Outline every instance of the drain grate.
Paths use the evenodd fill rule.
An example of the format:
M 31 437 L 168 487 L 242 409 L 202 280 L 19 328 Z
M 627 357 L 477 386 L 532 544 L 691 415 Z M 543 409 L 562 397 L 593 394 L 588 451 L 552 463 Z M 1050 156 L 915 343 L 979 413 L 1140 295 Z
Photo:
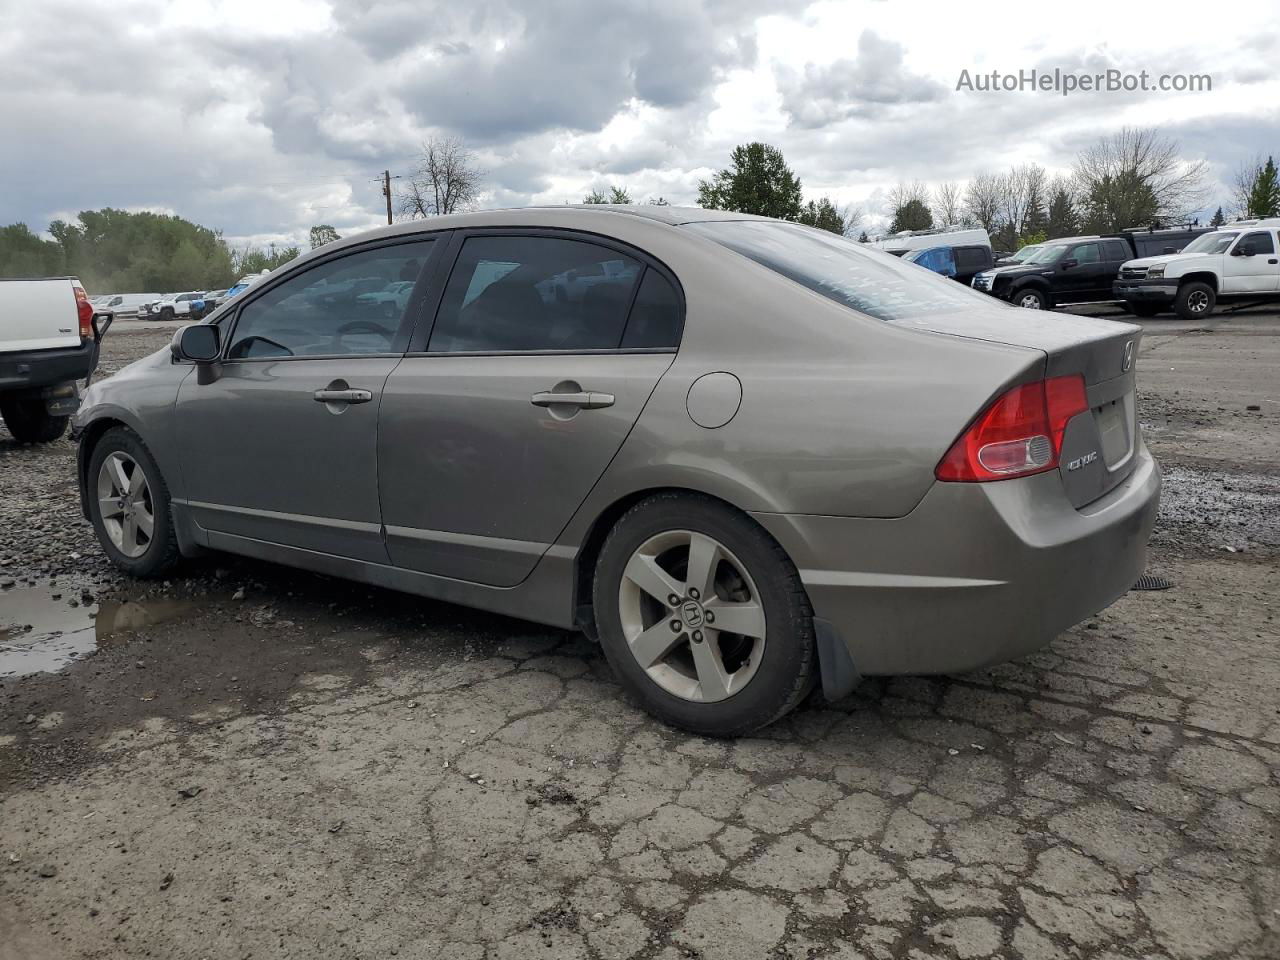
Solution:
M 1142 574 L 1131 589 L 1141 591 L 1153 591 L 1169 589 L 1174 585 L 1173 581 L 1157 575 L 1147 574 Z

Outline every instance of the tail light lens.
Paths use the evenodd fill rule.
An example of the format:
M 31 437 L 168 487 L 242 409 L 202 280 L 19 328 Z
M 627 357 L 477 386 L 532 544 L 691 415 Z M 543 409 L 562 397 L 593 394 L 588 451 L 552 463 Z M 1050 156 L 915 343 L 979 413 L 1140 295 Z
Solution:
M 1032 475 L 1057 468 L 1066 426 L 1073 417 L 1088 410 L 1084 378 L 1079 374 L 1052 378 L 1014 387 L 992 402 L 955 442 L 934 471 L 938 480 L 959 482 L 982 482 Z
M 93 337 L 93 331 L 92 322 L 94 314 L 94 309 L 88 298 L 86 293 L 82 286 L 76 283 L 73 287 L 77 308 L 79 327 L 79 336 L 84 339 L 89 339 Z

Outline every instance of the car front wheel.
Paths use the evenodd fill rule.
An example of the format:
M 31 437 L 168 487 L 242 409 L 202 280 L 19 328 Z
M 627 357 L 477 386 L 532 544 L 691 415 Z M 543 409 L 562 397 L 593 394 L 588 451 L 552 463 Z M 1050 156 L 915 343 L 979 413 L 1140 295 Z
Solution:
M 1216 303 L 1216 293 L 1209 284 L 1197 280 L 1180 285 L 1175 301 L 1175 310 L 1183 320 L 1197 320 L 1208 316 L 1212 313 Z
M 1045 310 L 1049 309 L 1049 301 L 1046 294 L 1036 288 L 1029 288 L 1015 292 L 1011 300 L 1017 306 L 1028 309 Z
M 594 609 L 603 649 L 621 683 L 654 714 L 669 723 L 705 736 L 739 736 L 767 725 L 793 709 L 815 685 L 817 670 L 812 612 L 797 571 L 781 548 L 749 518 L 712 499 L 671 493 L 655 495 L 632 507 L 612 529 L 601 551 L 594 582 Z
M 113 427 L 106 431 L 94 447 L 88 466 L 87 487 L 91 519 L 98 539 L 111 562 L 125 572 L 138 577 L 156 577 L 171 568 L 178 560 L 178 546 L 174 530 L 167 486 L 153 457 L 137 435 L 126 427 Z

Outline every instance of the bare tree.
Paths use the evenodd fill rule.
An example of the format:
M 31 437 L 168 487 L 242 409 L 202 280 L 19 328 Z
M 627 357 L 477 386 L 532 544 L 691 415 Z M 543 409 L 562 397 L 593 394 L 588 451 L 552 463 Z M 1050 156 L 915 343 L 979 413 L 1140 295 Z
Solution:
M 887 198 L 888 206 L 892 209 L 900 209 L 910 204 L 918 204 L 927 208 L 929 204 L 929 192 L 926 184 L 918 180 L 911 182 L 899 182 L 888 193 Z
M 416 170 L 406 182 L 406 188 L 397 196 L 402 216 L 412 219 L 443 215 L 468 209 L 476 202 L 485 173 L 476 166 L 474 156 L 457 137 L 432 137 L 423 143 Z
M 1254 190 L 1264 173 L 1265 161 L 1261 155 L 1257 155 L 1252 160 L 1241 163 L 1234 175 L 1231 186 L 1234 215 L 1238 218 L 1250 218 L 1259 215 L 1253 210 Z
M 840 210 L 843 223 L 843 235 L 847 237 L 854 237 L 860 232 L 865 218 L 865 213 L 861 205 L 851 204 Z
M 1048 176 L 1046 170 L 1037 164 L 1029 163 L 1011 168 L 1007 174 L 1000 178 L 1000 216 L 1009 234 L 1009 243 L 1014 243 L 1027 234 L 1043 228 L 1048 190 Z
M 989 233 L 995 232 L 1000 223 L 1001 199 L 1003 191 L 1003 177 L 988 173 L 981 173 L 974 177 L 967 186 L 963 201 L 965 214 Z
M 1204 199 L 1206 166 L 1204 161 L 1186 161 L 1180 157 L 1178 143 L 1153 128 L 1126 128 L 1102 138 L 1077 156 L 1074 175 L 1085 210 L 1085 226 L 1090 230 L 1109 231 L 1156 222 L 1178 221 L 1202 205 Z
M 960 185 L 952 181 L 942 182 L 933 192 L 933 211 L 936 222 L 941 226 L 960 225 L 963 219 L 963 192 Z

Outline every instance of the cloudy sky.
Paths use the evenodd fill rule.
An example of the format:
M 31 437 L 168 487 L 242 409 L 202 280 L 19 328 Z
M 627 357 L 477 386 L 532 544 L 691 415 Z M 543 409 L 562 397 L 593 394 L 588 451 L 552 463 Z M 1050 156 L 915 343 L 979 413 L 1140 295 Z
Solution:
M 1229 202 L 1229 182 L 1242 161 L 1280 150 L 1280 10 L 1273 0 L 1232 0 L 1227 17 L 1180 16 L 1168 5 L 1117 3 L 1038 4 L 756 0 L 462 0 L 0 0 L 0 223 L 22 221 L 42 231 L 51 219 L 105 206 L 172 212 L 220 230 L 234 242 L 298 241 L 315 223 L 333 223 L 343 234 L 376 225 L 385 215 L 376 175 L 411 173 L 416 147 L 432 133 L 461 136 L 486 170 L 484 206 L 577 202 L 591 187 L 625 186 L 635 198 L 687 203 L 737 143 L 760 139 L 781 147 L 811 198 L 824 194 L 880 214 L 885 192 L 900 180 L 954 181 L 1030 160 L 1066 172 L 1078 148 L 1125 124 L 1159 127 L 1180 142 L 1186 157 L 1207 160 L 1214 180 L 1210 207 Z M 960 75 L 1034 69 L 1090 72 L 1210 73 L 1211 93 L 980 93 L 956 88 Z

